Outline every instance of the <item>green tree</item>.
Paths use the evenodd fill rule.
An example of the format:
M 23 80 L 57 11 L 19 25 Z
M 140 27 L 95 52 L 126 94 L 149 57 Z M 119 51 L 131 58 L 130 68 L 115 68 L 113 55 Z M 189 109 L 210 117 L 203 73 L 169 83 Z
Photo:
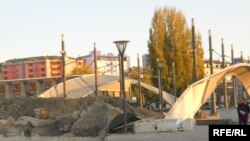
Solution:
M 198 67 L 197 71 L 198 79 L 202 79 L 205 75 L 204 70 L 204 58 L 203 60 L 204 55 L 204 51 L 202 43 L 202 38 L 200 33 L 198 33 L 197 42 L 197 69 Z
M 192 63 L 191 29 L 187 25 L 185 17 L 182 13 L 174 8 L 170 7 L 166 7 L 164 8 L 160 8 L 155 10 L 154 16 L 152 20 L 152 26 L 149 31 L 150 34 L 148 43 L 150 68 L 152 68 L 152 76 L 158 76 L 157 65 L 157 58 L 163 61 L 164 65 L 163 66 L 163 79 L 164 77 L 163 85 L 163 89 L 169 92 L 173 92 L 172 74 L 173 70 L 172 64 L 174 61 L 175 67 L 176 81 L 177 91 L 177 95 L 181 94 L 192 81 L 193 70 Z M 200 69 L 198 73 L 198 78 L 203 77 L 202 65 L 203 52 L 201 40 L 197 43 L 200 45 L 197 54 L 201 59 L 197 65 Z M 152 82 L 157 87 L 158 81 L 156 78 L 152 78 Z
M 144 104 L 155 102 L 158 102 L 158 95 L 157 95 L 153 92 L 143 88 L 141 88 L 142 93 L 143 93 L 145 98 L 144 100 Z M 143 82 L 147 84 L 152 85 L 151 78 L 155 76 L 151 76 L 151 72 L 152 72 L 150 67 L 148 66 L 149 67 L 145 67 L 141 69 L 141 82 Z M 138 67 L 133 67 L 129 69 L 128 72 L 125 73 L 125 76 L 133 79 L 138 80 Z M 133 86 L 132 87 L 132 91 L 133 95 L 139 99 L 138 86 L 139 85 L 135 85 Z
M 150 67 L 143 67 L 145 68 L 141 68 L 141 81 L 147 84 L 152 85 L 151 79 L 152 75 L 151 77 L 151 71 Z M 129 69 L 125 74 L 125 76 L 133 79 L 138 80 L 139 76 L 138 75 L 138 67 L 133 67 Z
M 75 67 L 71 72 L 72 75 L 76 75 L 89 74 L 94 73 L 94 69 L 90 68 L 87 64 L 84 64 L 80 67 Z
M 164 54 L 163 50 L 165 50 L 166 38 L 166 26 L 164 18 L 164 14 L 162 11 L 162 9 L 156 9 L 152 22 L 152 28 L 150 28 L 150 35 L 148 43 L 149 54 L 149 58 L 150 66 L 152 69 L 152 76 L 156 76 L 158 75 L 157 64 L 157 59 L 158 59 L 162 60 L 164 64 L 163 67 L 163 76 L 167 76 L 166 75 L 168 72 L 168 67 L 165 59 L 163 59 L 165 54 Z M 151 77 L 152 83 L 156 86 L 158 87 L 158 81 L 157 77 Z M 164 86 L 168 86 L 170 85 L 166 85 Z M 169 88 L 170 87 L 166 88 L 169 89 Z

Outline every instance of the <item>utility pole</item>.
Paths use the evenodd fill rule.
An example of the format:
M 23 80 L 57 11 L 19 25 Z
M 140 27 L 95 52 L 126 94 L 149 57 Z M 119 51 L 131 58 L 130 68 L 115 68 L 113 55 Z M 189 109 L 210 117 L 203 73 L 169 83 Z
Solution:
M 174 92 L 174 102 L 175 102 L 177 98 L 176 89 L 176 81 L 175 68 L 175 64 L 173 61 L 172 65 L 173 69 L 173 78 Z
M 161 108 L 161 96 L 160 92 L 161 88 L 161 84 L 159 83 L 161 83 L 160 78 L 160 73 L 159 62 L 159 58 L 157 58 L 157 62 L 158 74 L 158 90 L 159 98 L 158 96 L 159 102 L 159 111 Z
M 96 43 L 94 43 L 94 62 L 95 76 L 95 96 L 97 96 L 98 92 L 98 85 L 97 82 L 98 84 L 97 80 L 98 82 L 97 69 L 97 61 L 96 48 Z
M 244 97 L 244 88 L 242 84 L 240 84 L 240 86 L 242 90 L 241 94 L 239 95 L 242 97 Z M 245 62 L 243 56 L 243 52 L 241 50 L 241 58 L 240 63 L 244 63 Z M 239 86 L 238 85 L 238 87 L 239 87 Z
M 223 85 L 224 99 L 224 106 L 227 110 L 228 108 L 228 102 L 227 93 L 226 84 L 226 80 L 227 79 L 223 78 Z M 225 61 L 224 46 L 224 42 L 223 38 L 221 39 L 222 45 L 222 69 L 226 68 L 225 67 Z
M 65 63 L 65 59 L 66 53 L 64 45 L 64 35 L 61 35 L 61 48 L 62 46 L 61 50 L 62 49 L 60 53 L 61 53 L 62 57 L 62 66 L 63 74 L 62 72 L 63 84 L 63 97 L 66 98 L 66 72 Z
M 163 113 L 163 103 L 162 90 L 162 66 L 160 66 L 159 70 L 160 68 L 160 109 L 161 107 L 160 111 L 162 115 Z M 161 62 L 160 61 L 160 63 L 161 63 Z
M 212 43 L 211 30 L 209 30 L 209 47 L 210 59 L 209 64 L 210 62 L 210 73 L 212 76 L 213 72 L 213 54 Z M 211 114 L 214 115 L 217 113 L 216 104 L 216 95 L 213 91 L 212 96 L 212 105 Z
M 159 86 L 159 105 L 160 111 L 163 115 L 163 106 L 162 91 L 162 72 L 163 64 L 162 60 L 157 59 L 158 71 L 158 80 L 159 84 L 158 82 Z
M 140 103 L 140 107 L 143 108 L 142 98 L 141 89 L 141 76 L 140 63 L 139 54 L 137 54 L 137 58 L 138 70 L 138 77 L 139 91 L 139 95 Z
M 235 76 L 232 76 L 233 90 L 233 106 L 236 107 L 237 105 L 236 92 L 237 94 L 236 87 L 236 80 Z M 231 45 L 231 62 L 233 66 L 234 64 L 234 54 L 233 45 Z
M 241 58 L 240 62 L 243 63 L 243 52 L 241 50 Z
M 195 34 L 195 30 L 194 19 L 192 19 L 192 40 L 193 54 L 193 82 L 196 82 L 197 80 L 197 65 L 196 50 L 196 46 L 195 37 L 196 39 Z

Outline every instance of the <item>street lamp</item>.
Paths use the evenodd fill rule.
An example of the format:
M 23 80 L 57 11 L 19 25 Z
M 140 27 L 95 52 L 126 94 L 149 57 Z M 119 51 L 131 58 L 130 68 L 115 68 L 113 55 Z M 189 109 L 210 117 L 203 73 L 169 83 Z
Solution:
M 121 86 L 120 88 L 121 94 L 123 97 L 123 107 L 124 123 L 124 133 L 127 133 L 127 122 L 126 107 L 126 97 L 125 90 L 124 75 L 124 67 L 123 60 L 124 60 L 123 56 L 126 49 L 127 43 L 130 41 L 125 40 L 121 40 L 120 41 L 116 41 L 112 42 L 115 43 L 117 47 L 120 57 L 120 61 L 121 65 L 120 63 L 121 70 L 120 68 L 121 72 L 121 79 L 120 86 Z
M 63 39 L 64 35 L 61 35 L 61 40 L 62 50 L 60 52 L 62 56 L 62 64 L 63 72 L 62 76 L 63 80 L 63 97 L 66 98 L 66 75 L 65 64 L 65 60 L 66 52 L 64 46 L 64 37 Z
M 163 62 L 161 60 L 157 59 L 158 67 L 158 74 L 159 72 L 158 76 L 159 74 L 158 80 L 159 78 L 159 88 L 160 102 L 159 101 L 160 104 L 159 105 L 161 113 L 163 114 L 163 107 L 162 92 L 162 74 Z

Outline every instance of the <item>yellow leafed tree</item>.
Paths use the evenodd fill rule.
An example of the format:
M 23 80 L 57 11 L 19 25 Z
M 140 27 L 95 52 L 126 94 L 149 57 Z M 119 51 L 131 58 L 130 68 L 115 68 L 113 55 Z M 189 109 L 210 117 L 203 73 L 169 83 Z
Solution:
M 90 74 L 94 73 L 94 69 L 90 67 L 86 64 L 84 64 L 80 67 L 75 67 L 71 72 L 72 75 L 77 75 Z

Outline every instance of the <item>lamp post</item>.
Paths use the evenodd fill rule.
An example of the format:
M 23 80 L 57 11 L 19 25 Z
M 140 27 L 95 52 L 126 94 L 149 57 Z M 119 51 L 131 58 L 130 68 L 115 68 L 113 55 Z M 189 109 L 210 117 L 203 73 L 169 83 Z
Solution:
M 62 50 L 60 52 L 62 56 L 62 65 L 63 71 L 62 75 L 63 81 L 63 97 L 66 98 L 66 73 L 65 64 L 65 60 L 66 52 L 64 46 L 64 37 L 63 39 L 64 35 L 61 35 L 61 41 L 62 49 L 61 47 Z
M 158 73 L 159 77 L 159 88 L 160 102 L 159 101 L 160 105 L 159 103 L 160 111 L 163 115 L 163 107 L 162 92 L 162 74 L 163 62 L 161 60 L 157 59 L 159 74 Z
M 142 100 L 141 87 L 141 77 L 140 73 L 141 75 L 140 64 L 139 54 L 137 54 L 137 58 L 138 70 L 138 79 L 139 83 L 138 81 L 139 87 L 139 95 L 140 103 L 140 107 L 143 108 Z
M 130 41 L 125 40 L 121 40 L 120 41 L 116 41 L 112 42 L 115 43 L 119 53 L 120 57 L 121 75 L 120 73 L 121 77 L 121 83 L 120 81 L 121 85 L 119 86 L 121 86 L 120 90 L 123 97 L 123 108 L 124 124 L 124 133 L 127 133 L 127 120 L 126 109 L 127 111 L 126 106 L 126 97 L 125 90 L 124 75 L 124 65 L 123 63 L 124 59 L 123 55 L 124 57 L 124 53 L 126 49 L 127 43 Z

